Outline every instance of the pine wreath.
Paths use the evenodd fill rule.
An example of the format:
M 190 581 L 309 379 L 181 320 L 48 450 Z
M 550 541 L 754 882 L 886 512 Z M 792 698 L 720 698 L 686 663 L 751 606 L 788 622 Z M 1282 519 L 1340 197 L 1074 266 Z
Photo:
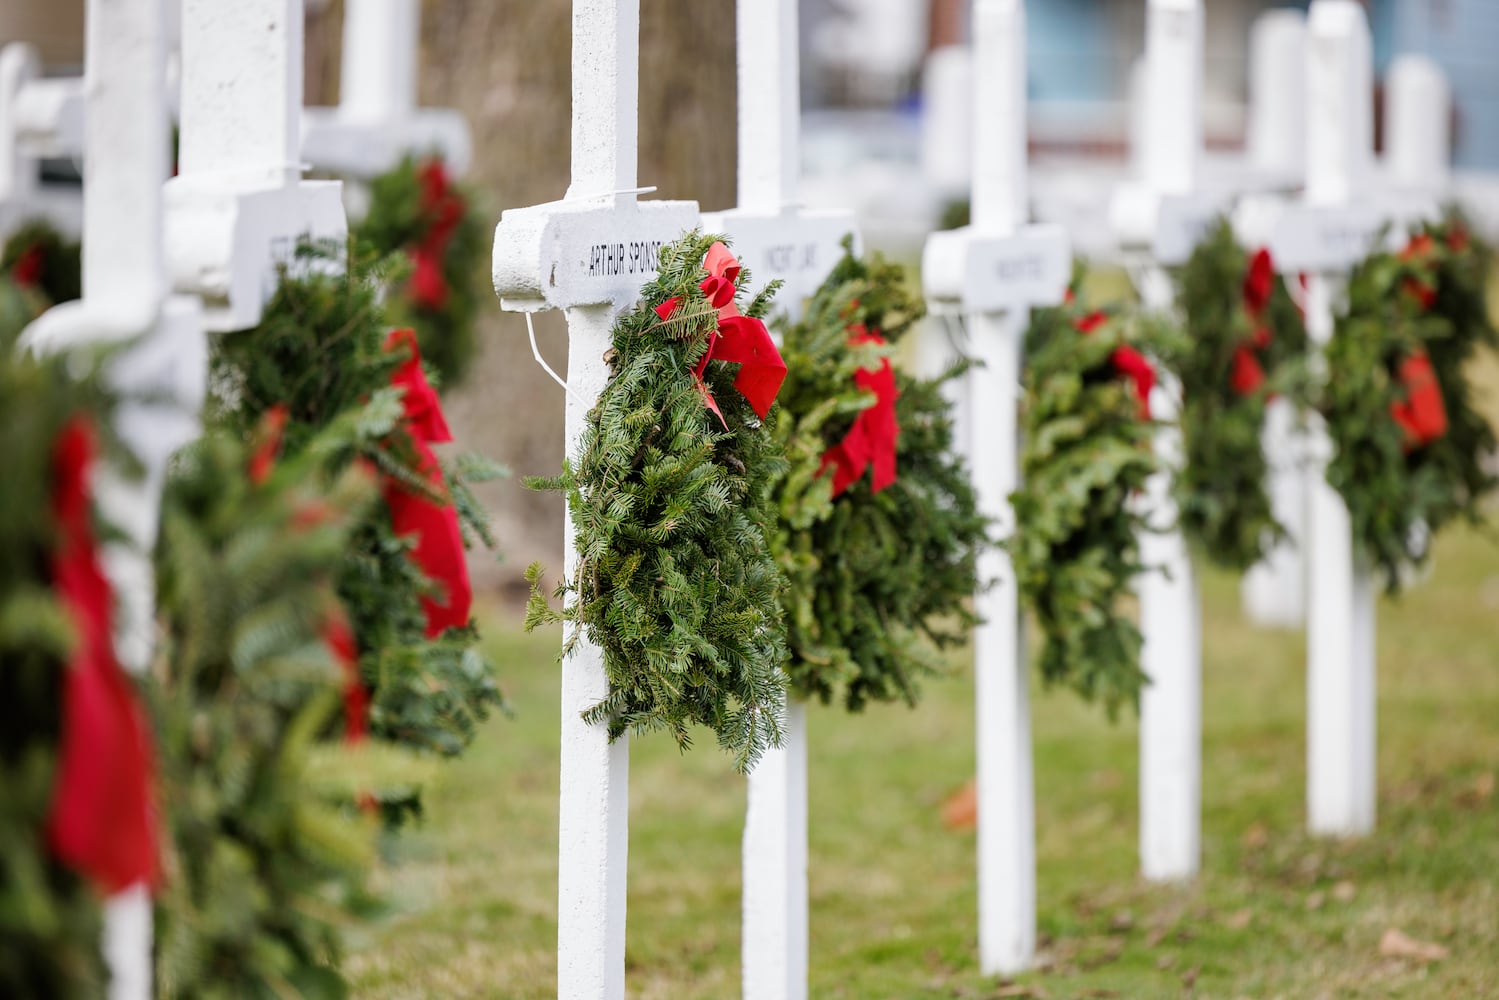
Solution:
M 788 678 L 797 698 L 841 699 L 854 712 L 870 701 L 918 702 L 918 680 L 942 669 L 932 650 L 963 642 L 975 619 L 967 603 L 976 586 L 976 549 L 984 543 L 986 526 L 961 459 L 953 453 L 952 423 L 941 386 L 964 371 L 960 365 L 937 379 L 917 379 L 892 368 L 888 355 L 924 313 L 924 305 L 908 292 L 902 269 L 877 256 L 867 261 L 848 255 L 839 262 L 809 303 L 804 319 L 783 331 L 788 377 L 780 395 L 776 435 L 785 447 L 790 465 L 773 492 L 780 514 L 777 553 L 787 577 Z
M 76 381 L 64 359 L 38 361 L 17 351 L 16 341 L 24 325 L 34 318 L 36 301 L 0 274 L 0 451 L 6 462 L 5 504 L 0 504 L 0 732 L 0 996 L 82 998 L 104 995 L 106 978 L 102 955 L 99 897 L 94 887 L 52 855 L 43 834 L 53 801 L 61 733 L 63 681 L 75 632 L 54 592 L 49 564 L 58 529 L 52 516 L 53 448 L 65 424 L 79 413 L 98 413 L 104 405 L 95 380 Z
M 324 472 L 335 477 L 355 462 L 370 464 L 385 483 L 457 510 L 464 545 L 494 545 L 484 513 L 467 486 L 501 471 L 477 456 L 466 455 L 441 468 L 438 484 L 428 481 L 421 451 L 402 409 L 410 390 L 397 382 L 410 350 L 392 343 L 378 300 L 379 277 L 357 268 L 349 274 L 333 273 L 309 249 L 300 275 L 285 274 L 258 327 L 220 337 L 212 361 L 212 423 L 224 425 L 248 441 L 269 411 L 286 413 L 282 453 L 287 459 L 324 440 Z M 429 604 L 441 596 L 413 558 L 413 536 L 398 534 L 392 522 L 393 492 L 387 487 L 384 502 L 375 505 L 355 530 L 337 568 L 338 593 L 348 610 L 359 649 L 360 671 L 371 693 L 370 728 L 376 738 L 446 755 L 461 753 L 489 712 L 503 704 L 492 666 L 483 655 L 471 620 L 429 635 Z M 351 432 L 329 444 L 321 433 L 336 422 L 347 424 Z
M 1118 315 L 1083 311 L 1072 297 L 1065 307 L 1038 310 L 1026 335 L 1021 486 L 1010 498 L 1017 525 L 1006 546 L 1011 555 L 1022 600 L 1033 611 L 1043 637 L 1041 672 L 1047 685 L 1066 684 L 1089 700 L 1102 700 L 1112 716 L 1122 704 L 1136 705 L 1146 678 L 1139 665 L 1141 634 L 1123 608 L 1135 577 L 1147 569 L 1140 561 L 1137 537 L 1146 523 L 1134 499 L 1159 466 L 1153 451 L 1148 396 L 1155 375 L 1148 361 L 1131 345 L 1134 329 Z
M 1347 287 L 1347 303 L 1325 352 L 1327 374 L 1319 406 L 1335 449 L 1325 475 L 1347 502 L 1357 548 L 1383 574 L 1390 592 L 1399 591 L 1401 568 L 1427 559 L 1430 537 L 1452 520 L 1482 521 L 1482 500 L 1499 480 L 1487 465 L 1497 447 L 1493 429 L 1473 405 L 1474 392 L 1465 370 L 1478 348 L 1499 346 L 1499 339 L 1487 311 L 1485 291 L 1493 255 L 1459 216 L 1451 215 L 1441 222 L 1421 226 L 1400 253 L 1376 252 L 1353 271 Z
M 178 456 L 168 481 L 156 562 L 162 639 L 153 692 L 160 735 L 162 798 L 171 835 L 156 911 L 156 978 L 162 998 L 343 997 L 348 992 L 338 968 L 345 928 L 370 907 L 364 883 L 374 861 L 374 825 L 352 807 L 353 797 L 338 776 L 354 762 L 322 738 L 339 712 L 346 681 L 324 636 L 327 618 L 341 613 L 333 584 L 353 534 L 376 501 L 371 478 L 352 466 L 328 483 L 322 454 L 347 446 L 350 421 L 324 431 L 262 481 L 252 473 L 254 445 L 226 427 L 213 430 Z
M 378 260 L 403 253 L 409 261 L 411 270 L 400 272 L 399 286 L 387 302 L 393 325 L 412 327 L 417 333 L 422 357 L 436 372 L 444 389 L 458 384 L 464 378 L 477 351 L 475 320 L 480 302 L 488 293 L 484 277 L 489 244 L 487 226 L 470 190 L 452 180 L 440 158 L 409 158 L 371 182 L 369 211 L 355 229 L 355 240 Z
M 770 486 L 785 466 L 767 407 L 781 381 L 774 364 L 740 366 L 724 354 L 735 332 L 769 339 L 761 321 L 774 289 L 764 291 L 739 314 L 735 302 L 748 279 L 714 237 L 694 232 L 661 249 L 659 276 L 642 288 L 643 302 L 616 320 L 609 359 L 612 375 L 590 416 L 575 465 L 567 462 L 560 476 L 527 481 L 532 488 L 566 493 L 581 560 L 554 595 L 566 599 L 564 611 L 552 609 L 540 587 L 540 566 L 527 571 L 533 587 L 526 627 L 560 621 L 572 622 L 603 650 L 611 694 L 584 714 L 590 722 L 607 724 L 612 739 L 629 732 L 669 731 L 684 750 L 690 745 L 690 725 L 707 726 L 744 771 L 781 739 L 785 694 L 778 668 L 785 655 L 785 627 L 779 602 L 785 582 L 772 553 L 770 535 L 776 529 Z M 760 413 L 740 391 L 741 387 L 757 396 Z
M 0 252 L 0 274 L 6 275 L 19 287 L 32 290 L 44 297 L 48 304 L 56 304 L 81 298 L 81 248 L 78 242 L 66 238 L 47 221 L 35 220 L 23 224 L 9 236 Z
M 1197 248 L 1179 274 L 1177 302 L 1184 329 L 1181 339 L 1163 339 L 1157 346 L 1167 367 L 1179 376 L 1183 394 L 1182 428 L 1186 459 L 1174 482 L 1182 531 L 1212 563 L 1242 571 L 1259 561 L 1285 532 L 1274 516 L 1266 487 L 1269 470 L 1261 436 L 1268 399 L 1295 388 L 1307 347 L 1303 318 L 1265 250 L 1250 255 L 1239 245 L 1225 220 Z

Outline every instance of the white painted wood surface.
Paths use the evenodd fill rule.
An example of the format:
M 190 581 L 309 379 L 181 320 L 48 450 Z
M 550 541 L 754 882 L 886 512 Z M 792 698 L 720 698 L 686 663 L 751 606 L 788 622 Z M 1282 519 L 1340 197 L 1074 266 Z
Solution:
M 303 0 L 183 0 L 179 174 L 166 184 L 166 248 L 169 271 L 175 290 L 202 298 L 210 331 L 240 330 L 256 325 L 281 276 L 280 265 L 290 261 L 300 239 L 326 244 L 340 255 L 348 235 L 338 181 L 303 181 L 300 141 L 303 83 Z
M 302 150 L 308 161 L 317 167 L 361 179 L 369 179 L 395 167 L 405 155 L 439 154 L 450 172 L 462 175 L 471 165 L 472 143 L 465 117 L 454 109 L 420 107 L 418 101 L 418 69 L 421 31 L 421 0 L 345 0 L 344 9 L 339 105 L 331 108 L 306 108 L 302 118 Z
M 42 217 L 65 233 L 76 234 L 81 227 L 82 205 L 76 189 L 42 184 L 37 173 L 41 157 L 81 157 L 84 143 L 84 80 L 80 77 L 42 77 L 40 56 L 34 47 L 21 41 L 0 46 L 0 242 L 18 226 Z
M 970 457 L 979 510 L 996 521 L 995 537 L 1005 538 L 1015 530 L 1009 496 L 1018 484 L 1018 396 L 1022 345 L 1031 307 L 1061 302 L 1071 267 L 1068 240 L 1058 227 L 1027 225 L 1025 10 L 1020 0 L 975 0 L 973 11 L 974 152 L 971 227 L 930 236 L 923 257 L 923 279 L 934 310 L 960 310 L 966 315 L 972 356 L 981 363 L 970 372 Z M 1027 968 L 1034 959 L 1036 935 L 1035 824 L 1027 665 L 1021 649 L 1020 616 L 1013 565 L 1004 550 L 991 545 L 979 556 L 979 575 L 992 586 L 975 596 L 975 609 L 985 622 L 974 630 L 977 737 L 977 816 L 980 966 L 985 974 L 1011 974 Z
M 494 284 L 504 308 L 521 311 L 565 309 L 570 336 L 565 425 L 567 455 L 576 458 L 587 415 L 608 380 L 604 358 L 617 312 L 638 298 L 639 288 L 655 271 L 659 246 L 699 222 L 695 202 L 636 202 L 639 29 L 639 0 L 574 0 L 572 30 L 572 183 L 563 202 L 504 211 L 495 235 Z M 558 996 L 583 1000 L 623 1000 L 628 836 L 628 744 L 625 738 L 611 744 L 605 727 L 585 725 L 580 714 L 609 694 L 601 649 L 581 636 L 563 664 L 561 711 L 561 783 L 559 825 Z M 575 572 L 578 554 L 569 519 L 564 554 L 566 572 Z
M 1375 817 L 1375 681 L 1373 580 L 1355 558 L 1347 506 L 1325 479 L 1325 464 L 1333 451 L 1324 424 L 1313 414 L 1308 435 L 1311 458 L 1306 546 L 1308 565 L 1308 687 L 1307 782 L 1308 826 L 1313 833 L 1346 836 L 1371 833 Z M 1348 269 L 1370 249 L 1370 238 L 1385 216 L 1366 199 L 1373 169 L 1372 47 L 1366 15 L 1356 0 L 1314 0 L 1308 20 L 1308 169 L 1305 205 L 1287 213 L 1277 231 L 1273 252 L 1280 268 L 1314 271 L 1307 284 L 1306 313 L 1309 338 L 1320 349 L 1333 333 L 1335 302 Z
M 799 204 L 800 146 L 799 0 L 740 0 L 737 4 L 738 205 L 729 211 L 703 216 L 704 229 L 726 233 L 758 287 L 777 279 L 786 282 L 777 296 L 776 309 L 795 319 L 842 254 L 840 240 L 858 230 L 850 213 L 807 211 Z M 770 748 L 748 777 L 746 820 L 743 843 L 742 985 L 744 1000 L 805 1000 L 808 988 L 808 796 L 806 706 L 789 699 L 782 748 Z
M 1185 457 L 1180 428 L 1165 425 L 1157 430 L 1153 448 L 1165 467 L 1148 482 L 1142 504 L 1151 529 L 1140 533 L 1141 560 L 1149 569 L 1136 580 L 1142 637 L 1141 666 L 1148 679 L 1140 703 L 1140 854 L 1142 875 L 1154 881 L 1179 881 L 1195 877 L 1200 865 L 1201 819 L 1201 614 L 1195 570 L 1179 521 L 1171 484 Z M 1143 200 L 1152 249 L 1138 279 L 1142 305 L 1148 312 L 1169 315 L 1175 312 L 1174 286 L 1162 265 L 1184 262 L 1212 214 L 1196 211 L 1203 153 L 1202 95 L 1204 14 L 1201 0 L 1150 0 L 1147 9 L 1145 69 L 1147 146 L 1140 189 L 1122 194 Z M 1152 394 L 1152 412 L 1167 422 L 1179 411 L 1180 385 L 1164 375 Z M 1169 227 L 1177 231 L 1164 240 L 1161 231 Z M 1127 244 L 1134 233 L 1120 236 Z

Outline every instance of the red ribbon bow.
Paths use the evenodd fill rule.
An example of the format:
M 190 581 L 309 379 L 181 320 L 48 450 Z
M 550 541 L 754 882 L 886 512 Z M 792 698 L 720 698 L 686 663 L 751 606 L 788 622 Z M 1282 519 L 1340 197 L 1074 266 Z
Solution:
M 34 243 L 21 252 L 13 262 L 10 271 L 11 277 L 16 284 L 24 288 L 34 288 L 40 286 L 46 272 L 46 255 L 41 245 Z
M 1255 327 L 1249 340 L 1236 346 L 1234 351 L 1230 376 L 1230 388 L 1240 396 L 1254 394 L 1264 383 L 1267 376 L 1256 352 L 1268 347 L 1272 338 L 1271 330 L 1261 322 L 1270 302 L 1274 285 L 1274 265 L 1268 250 L 1260 249 L 1252 258 L 1244 280 L 1242 295 L 1244 308 Z
M 467 626 L 473 598 L 457 511 L 450 502 L 438 503 L 389 476 L 381 484 L 396 535 L 415 535 L 416 541 L 411 555 L 424 574 L 446 590 L 444 602 L 425 595 L 421 601 L 427 616 L 427 637 L 436 637 L 450 627 Z M 446 489 L 440 465 L 430 446 L 453 440 L 437 394 L 423 374 L 415 333 L 408 328 L 393 331 L 386 342 L 388 350 L 408 349 L 409 356 L 392 377 L 392 384 L 404 389 L 405 424 L 418 455 L 418 470 L 435 494 L 446 496 Z
M 742 267 L 722 242 L 715 242 L 708 251 L 704 263 L 709 275 L 699 286 L 710 303 L 718 312 L 719 325 L 693 372 L 706 406 L 728 427 L 703 378 L 709 359 L 741 364 L 733 385 L 762 420 L 766 417 L 786 376 L 786 366 L 763 321 L 741 315 L 734 302 L 735 283 Z M 654 309 L 662 321 L 669 320 L 680 305 L 680 298 L 671 298 Z
M 139 884 L 154 886 L 160 876 L 153 758 L 147 727 L 130 682 L 118 664 L 113 647 L 110 585 L 101 570 L 90 521 L 89 470 L 95 451 L 93 433 L 85 421 L 76 418 L 65 426 L 54 448 L 54 509 L 60 529 L 60 542 L 52 560 L 53 585 L 78 636 L 64 678 L 62 720 L 55 794 L 47 822 L 47 841 L 58 858 L 93 881 L 107 895 Z
M 1150 395 L 1156 381 L 1156 376 L 1152 365 L 1141 353 L 1126 345 L 1121 345 L 1112 352 L 1110 359 L 1118 374 L 1129 379 L 1133 384 L 1139 404 L 1140 419 L 1147 421 L 1151 420 Z M 1084 335 L 1090 335 L 1107 321 L 1107 314 L 1101 311 L 1095 311 L 1075 321 L 1075 328 Z
M 1447 432 L 1448 422 L 1440 386 L 1428 354 L 1423 350 L 1418 350 L 1403 358 L 1398 370 L 1398 377 L 1404 397 L 1390 404 L 1391 415 L 1404 431 L 1404 446 L 1407 453 L 1440 439 Z
M 882 358 L 879 369 L 861 368 L 854 374 L 857 386 L 874 394 L 874 401 L 857 415 L 852 426 L 842 441 L 828 449 L 823 455 L 819 475 L 831 466 L 834 470 L 832 496 L 837 497 L 862 476 L 866 468 L 873 467 L 871 492 L 877 493 L 894 483 L 897 477 L 896 447 L 899 430 L 894 403 L 898 397 L 894 374 L 888 358 Z M 850 328 L 850 345 L 885 344 L 884 338 L 859 324 Z
M 1436 289 L 1429 282 L 1417 277 L 1407 277 L 1402 284 L 1402 291 L 1410 295 L 1418 302 L 1422 309 L 1430 309 L 1435 304 L 1437 296 Z M 1400 261 L 1408 263 L 1420 262 L 1430 255 L 1435 245 L 1432 236 L 1426 233 L 1419 233 L 1412 238 L 1399 256 Z
M 411 298 L 421 308 L 435 312 L 445 308 L 450 292 L 443 271 L 447 248 L 466 210 L 465 199 L 452 186 L 449 177 L 440 159 L 431 159 L 424 163 L 418 173 L 421 189 L 421 214 L 427 225 L 425 233 L 409 254 L 414 265 L 409 287 Z
M 369 707 L 368 693 L 359 674 L 357 642 L 342 608 L 335 606 L 325 617 L 322 627 L 322 640 L 332 659 L 344 675 L 345 741 L 352 744 L 361 742 L 367 734 Z M 260 440 L 251 455 L 248 474 L 252 484 L 261 485 L 270 475 L 280 448 L 289 413 L 285 404 L 277 404 L 265 412 L 259 432 Z M 313 525 L 323 520 L 328 512 L 321 505 L 309 505 L 295 513 L 293 524 L 300 527 Z

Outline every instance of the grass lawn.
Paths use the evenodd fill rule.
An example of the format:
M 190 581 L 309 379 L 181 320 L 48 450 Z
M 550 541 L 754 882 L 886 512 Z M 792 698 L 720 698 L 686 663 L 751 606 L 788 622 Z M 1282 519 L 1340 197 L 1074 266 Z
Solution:
M 1148 887 L 1136 876 L 1136 741 L 1132 719 L 1115 726 L 1065 692 L 1034 694 L 1042 968 L 1009 985 L 977 974 L 973 836 L 943 829 L 938 807 L 974 770 L 970 663 L 955 656 L 953 679 L 931 684 L 921 709 L 880 708 L 857 718 L 823 708 L 811 712 L 811 993 L 816 998 L 962 997 L 1494 997 L 1499 988 L 1499 542 L 1457 530 L 1442 540 L 1431 579 L 1379 613 L 1379 830 L 1372 839 L 1346 844 L 1304 836 L 1304 641 L 1301 634 L 1255 631 L 1241 620 L 1234 581 L 1215 575 L 1205 581 L 1205 873 L 1189 888 Z M 492 721 L 467 757 L 442 771 L 425 825 L 391 847 L 398 862 L 381 877 L 396 908 L 356 940 L 348 966 L 360 997 L 554 997 L 558 669 L 555 632 L 528 637 L 497 613 L 488 624 L 517 717 Z M 681 757 L 666 738 L 633 745 L 627 973 L 632 998 L 732 998 L 739 990 L 739 843 L 744 783 L 711 744 Z M 1446 958 L 1424 961 L 1382 955 L 1381 939 L 1390 928 L 1447 950 Z

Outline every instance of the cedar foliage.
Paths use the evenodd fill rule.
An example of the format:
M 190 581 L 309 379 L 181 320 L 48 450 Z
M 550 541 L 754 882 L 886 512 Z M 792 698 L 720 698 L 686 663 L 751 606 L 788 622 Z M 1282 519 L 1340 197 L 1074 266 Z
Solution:
M 52 517 L 53 445 L 66 422 L 78 413 L 99 413 L 103 405 L 95 380 L 76 381 L 63 359 L 37 360 L 17 352 L 15 341 L 39 304 L 0 275 L 0 454 L 6 458 L 5 502 L 0 507 L 0 996 L 69 999 L 104 995 L 99 899 L 92 885 L 51 857 L 43 835 L 51 807 L 61 726 L 63 680 L 73 636 L 72 625 L 51 591 L 50 555 L 56 532 Z
M 1420 226 L 1404 253 L 1376 252 L 1352 271 L 1347 288 L 1347 303 L 1325 352 L 1327 374 L 1318 404 L 1335 448 L 1325 476 L 1347 503 L 1359 553 L 1383 574 L 1389 593 L 1399 592 L 1402 568 L 1426 562 L 1431 536 L 1453 520 L 1483 521 L 1483 498 L 1499 481 L 1491 465 L 1496 446 L 1494 430 L 1474 405 L 1474 391 L 1465 370 L 1479 348 L 1499 346 L 1499 339 L 1487 310 L 1486 291 L 1493 251 L 1475 238 L 1462 217 L 1452 213 L 1442 221 Z M 1447 430 L 1438 440 L 1411 448 L 1390 410 L 1406 396 L 1397 373 L 1404 360 L 1423 349 L 1430 358 L 1446 411 Z
M 167 486 L 156 560 L 162 637 L 153 693 L 160 743 L 162 797 L 171 833 L 156 918 L 158 994 L 165 998 L 337 998 L 347 995 L 338 967 L 343 927 L 366 905 L 362 882 L 373 860 L 373 823 L 354 814 L 350 796 L 331 783 L 339 759 L 313 746 L 338 712 L 345 681 L 322 639 L 325 621 L 338 611 L 332 572 L 374 498 L 370 479 L 351 467 L 325 490 L 322 454 L 346 446 L 357 415 L 348 415 L 256 486 L 249 478 L 250 450 L 237 433 L 215 430 L 179 454 Z
M 472 366 L 478 347 L 475 325 L 479 304 L 490 294 L 485 277 L 491 237 L 483 214 L 477 209 L 474 191 L 465 185 L 452 184 L 451 192 L 463 201 L 463 211 L 446 244 L 441 271 L 448 293 L 441 308 L 430 308 L 414 300 L 409 288 L 410 269 L 405 267 L 391 273 L 392 294 L 384 300 L 393 326 L 410 326 L 416 332 L 422 358 L 439 376 L 434 384 L 443 389 L 459 384 Z M 363 252 L 378 260 L 410 253 L 429 232 L 435 221 L 424 201 L 420 171 L 427 161 L 408 156 L 400 164 L 370 182 L 370 209 L 352 234 Z
M 1058 308 L 1036 310 L 1026 336 L 1020 488 L 1009 497 L 1017 520 L 1014 533 L 1005 543 L 1013 562 L 1021 598 L 1033 612 L 1044 641 L 1039 664 L 1046 685 L 1067 685 L 1089 700 L 1102 700 L 1112 717 L 1123 704 L 1135 706 L 1146 679 L 1138 661 L 1143 637 L 1124 607 L 1134 577 L 1147 569 L 1140 561 L 1138 537 L 1146 522 L 1134 498 L 1160 466 L 1152 449 L 1153 423 L 1142 419 L 1135 389 L 1116 370 L 1112 357 L 1115 349 L 1136 339 L 1136 330 L 1123 318 L 1113 314 L 1089 334 L 1077 328 L 1085 313 L 1075 302 Z
M 877 367 L 924 314 L 924 305 L 909 293 L 901 268 L 877 256 L 863 261 L 849 253 L 838 263 L 811 300 L 801 322 L 782 325 L 788 376 L 780 394 L 776 435 L 786 450 L 789 467 L 776 481 L 773 495 L 780 517 L 776 553 L 789 582 L 786 599 L 789 655 L 785 665 L 793 694 L 800 698 L 841 699 L 849 710 L 858 711 L 871 701 L 918 702 L 920 679 L 943 670 L 934 650 L 961 643 L 976 620 L 967 602 L 976 588 L 976 551 L 985 541 L 986 528 L 961 458 L 953 453 L 953 426 L 941 385 L 964 372 L 962 364 L 935 379 L 918 379 L 897 370 L 897 481 L 875 494 L 868 473 L 836 498 L 831 498 L 831 476 L 822 474 L 822 455 L 844 438 L 858 413 L 875 401 L 853 378 L 859 369 Z M 884 336 L 888 346 L 850 346 L 849 329 L 857 325 Z
M 366 463 L 424 495 L 432 494 L 417 469 L 415 450 L 402 422 L 401 391 L 389 383 L 404 355 L 385 349 L 389 325 L 377 302 L 382 271 L 358 268 L 348 273 L 333 273 L 313 251 L 305 250 L 300 274 L 285 274 L 258 327 L 220 337 L 210 365 L 215 390 L 210 421 L 248 439 L 266 412 L 279 403 L 289 411 L 282 453 L 289 460 L 317 443 L 324 476 L 337 477 L 353 463 Z M 407 555 L 412 542 L 393 533 L 387 507 L 381 502 L 369 506 L 336 562 L 336 583 L 358 641 L 361 674 L 371 694 L 370 731 L 376 738 L 445 755 L 460 754 L 490 711 L 504 704 L 491 665 L 482 652 L 473 623 L 428 640 L 420 597 L 435 587 Z M 458 511 L 466 542 L 494 546 L 485 515 L 468 486 L 499 474 L 499 469 L 478 456 L 466 455 L 444 466 L 446 487 Z M 330 440 L 322 433 L 336 422 L 346 423 L 350 433 Z
M 1268 302 L 1258 319 L 1246 308 L 1244 288 L 1251 260 L 1226 221 L 1220 221 L 1178 274 L 1177 304 L 1183 329 L 1180 338 L 1162 337 L 1153 345 L 1167 367 L 1179 377 L 1183 397 L 1181 423 L 1186 458 L 1173 483 L 1183 533 L 1212 563 L 1241 572 L 1261 560 L 1286 533 L 1274 516 L 1267 488 L 1269 469 L 1261 438 L 1267 401 L 1275 394 L 1296 393 L 1302 376 L 1307 341 L 1303 319 L 1279 275 L 1274 276 Z M 1248 350 L 1264 373 L 1264 382 L 1247 393 L 1234 389 L 1235 353 Z M 1255 344 L 1256 334 L 1268 334 L 1261 347 Z
M 769 747 L 780 744 L 785 691 L 777 668 L 785 656 L 785 627 L 779 603 L 785 582 L 770 549 L 776 518 L 769 491 L 784 464 L 777 441 L 732 384 L 738 366 L 710 360 L 704 377 L 729 426 L 725 431 L 707 408 L 691 372 L 718 328 L 717 314 L 700 289 L 705 254 L 717 237 L 695 232 L 661 248 L 659 275 L 642 289 L 644 301 L 618 318 L 613 329 L 610 379 L 589 415 L 576 462 L 566 462 L 560 476 L 528 479 L 530 488 L 565 493 L 580 560 L 554 594 L 565 602 L 562 612 L 551 608 L 540 585 L 541 567 L 532 564 L 527 629 L 562 620 L 569 625 L 564 657 L 583 634 L 602 649 L 611 693 L 583 716 L 592 723 L 607 724 L 611 736 L 667 730 L 685 751 L 693 724 L 707 726 L 744 771 Z M 746 316 L 762 317 L 774 292 L 771 287 L 743 309 Z M 653 309 L 674 297 L 682 302 L 670 320 L 662 321 Z M 750 277 L 744 269 L 736 284 L 742 289 Z

